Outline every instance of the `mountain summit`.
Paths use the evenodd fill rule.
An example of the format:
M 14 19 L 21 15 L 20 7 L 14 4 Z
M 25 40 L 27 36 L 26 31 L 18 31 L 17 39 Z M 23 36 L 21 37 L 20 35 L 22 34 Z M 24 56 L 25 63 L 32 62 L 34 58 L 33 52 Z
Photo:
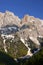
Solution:
M 0 27 L 3 27 L 7 25 L 14 25 L 15 24 L 19 26 L 20 24 L 20 20 L 17 15 L 16 17 L 12 12 L 7 11 L 4 13 L 0 13 Z

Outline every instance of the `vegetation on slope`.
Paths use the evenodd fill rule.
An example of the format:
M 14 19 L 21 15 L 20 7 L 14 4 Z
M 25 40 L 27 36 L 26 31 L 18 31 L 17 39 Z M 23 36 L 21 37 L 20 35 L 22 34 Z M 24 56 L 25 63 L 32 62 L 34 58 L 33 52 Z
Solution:
M 10 41 L 12 40 L 6 40 L 7 50 L 8 50 L 8 54 L 14 58 L 16 58 L 24 56 L 27 54 L 27 49 L 23 43 L 19 40 L 15 42 L 14 43 L 14 39 L 11 43 Z
M 4 47 L 2 46 L 4 46 L 2 37 L 1 36 L 0 34 L 0 51 L 3 51 L 4 53 Z
M 11 57 L 16 58 L 21 57 L 26 55 L 28 50 L 27 49 L 23 43 L 22 43 L 17 35 L 16 34 L 14 39 L 10 38 L 12 39 L 9 39 L 5 38 L 6 41 L 5 42 L 7 51 L 7 55 L 8 53 Z M 0 35 L 0 51 L 5 52 L 4 50 L 4 46 L 2 37 Z
M 6 39 L 6 43 L 8 52 L 8 55 L 4 52 L 3 43 L 2 39 L 3 40 L 0 36 L 0 65 L 18 65 L 14 60 L 13 59 L 13 58 L 17 58 L 23 56 L 27 53 L 27 49 L 19 39 L 18 41 L 16 37 L 15 40 L 16 38 L 16 42 L 14 39 L 11 43 L 11 39 Z M 38 65 L 36 64 L 41 65 L 42 62 L 42 65 L 43 65 L 43 46 L 42 48 L 38 53 L 34 54 L 31 58 L 27 59 L 20 59 L 18 63 L 19 63 L 19 65 L 36 65 Z M 1 51 L 1 49 L 2 49 L 2 50 Z M 6 57 L 6 55 L 7 55 L 7 56 Z M 10 56 L 10 57 L 9 58 L 9 56 Z M 11 59 L 11 57 L 12 57 L 12 58 Z
M 28 59 L 20 59 L 18 63 L 15 62 L 12 57 L 11 57 L 5 53 L 1 52 L 0 53 L 0 65 L 43 65 L 43 47 L 40 51 L 30 58 Z
M 43 65 L 43 47 L 38 53 L 34 54 L 31 58 L 27 59 L 23 59 L 19 60 L 19 65 L 41 65 L 42 64 Z

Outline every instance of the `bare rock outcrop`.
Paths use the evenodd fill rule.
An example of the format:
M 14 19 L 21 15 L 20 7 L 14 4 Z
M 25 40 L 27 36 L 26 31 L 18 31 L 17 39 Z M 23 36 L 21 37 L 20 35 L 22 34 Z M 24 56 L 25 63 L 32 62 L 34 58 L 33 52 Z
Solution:
M 18 26 L 20 26 L 20 22 L 21 20 L 17 17 L 19 16 L 15 16 L 12 12 L 7 11 L 4 13 L 0 13 L 0 27 L 3 27 L 7 25 L 14 25 L 14 24 Z

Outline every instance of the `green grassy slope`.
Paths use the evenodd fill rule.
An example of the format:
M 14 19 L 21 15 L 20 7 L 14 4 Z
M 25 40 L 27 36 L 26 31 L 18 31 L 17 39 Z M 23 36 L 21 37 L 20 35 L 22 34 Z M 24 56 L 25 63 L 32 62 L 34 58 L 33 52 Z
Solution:
M 21 57 L 26 55 L 28 50 L 25 46 L 20 40 L 18 36 L 17 35 L 15 36 L 16 38 L 12 40 L 13 39 L 6 39 L 5 44 L 6 44 L 7 54 L 9 54 L 11 57 L 16 58 Z M 4 47 L 3 40 L 1 36 L 0 37 L 0 51 L 5 52 Z
M 23 60 L 21 60 L 19 61 L 19 65 L 43 65 L 43 47 L 38 53 L 34 54 L 31 58 Z

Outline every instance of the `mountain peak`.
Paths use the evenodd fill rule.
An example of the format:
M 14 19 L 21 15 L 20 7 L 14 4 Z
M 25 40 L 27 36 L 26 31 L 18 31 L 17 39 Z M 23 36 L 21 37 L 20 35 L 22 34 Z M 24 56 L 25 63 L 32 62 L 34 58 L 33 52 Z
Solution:
M 28 57 L 33 55 L 33 53 L 31 51 L 33 50 L 35 52 L 34 50 L 37 49 L 37 52 L 41 47 L 41 46 L 43 43 L 43 20 L 38 19 L 40 18 L 36 18 L 33 16 L 26 15 L 21 19 L 17 16 L 13 15 L 15 14 L 9 11 L 4 12 L 6 13 L 1 13 L 0 11 L 0 43 L 1 41 L 0 45 L 0 49 L 5 52 L 9 54 L 11 54 L 12 57 L 17 58 L 23 56 L 24 56 L 23 59 L 25 56 L 25 59 L 27 55 Z

